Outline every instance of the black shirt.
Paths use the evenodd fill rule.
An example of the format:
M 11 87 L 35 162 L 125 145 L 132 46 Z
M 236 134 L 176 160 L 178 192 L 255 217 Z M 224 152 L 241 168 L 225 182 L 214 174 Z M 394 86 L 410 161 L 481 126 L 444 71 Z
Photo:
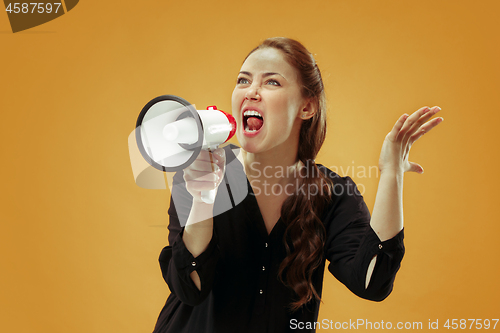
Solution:
M 193 200 L 183 185 L 182 171 L 175 175 L 172 197 L 181 198 L 170 201 L 169 245 L 162 250 L 159 260 L 163 276 L 171 292 L 159 316 L 153 333 L 209 333 L 248 333 L 314 332 L 314 330 L 297 330 L 298 325 L 316 322 L 319 310 L 319 302 L 313 301 L 293 314 L 287 308 L 294 297 L 294 292 L 278 280 L 278 269 L 286 254 L 283 238 L 286 227 L 281 218 L 268 234 L 252 189 L 245 177 L 240 163 L 228 163 L 225 172 L 225 183 L 219 186 L 215 206 L 223 206 L 230 202 L 233 207 L 214 217 L 213 237 L 205 251 L 194 259 L 182 241 L 182 232 Z M 321 296 L 325 259 L 329 261 L 328 270 L 355 294 L 368 300 L 380 301 L 387 297 L 392 290 L 394 280 L 404 254 L 403 231 L 391 239 L 382 243 L 370 226 L 370 213 L 354 183 L 349 177 L 342 177 L 322 166 L 318 168 L 334 182 L 334 198 L 321 217 L 327 231 L 323 262 L 313 275 L 313 284 Z M 377 255 L 376 264 L 367 289 L 365 283 L 368 266 L 374 255 Z M 201 292 L 194 284 L 189 274 L 196 269 L 201 281 Z M 230 150 L 226 149 L 226 159 L 236 161 Z

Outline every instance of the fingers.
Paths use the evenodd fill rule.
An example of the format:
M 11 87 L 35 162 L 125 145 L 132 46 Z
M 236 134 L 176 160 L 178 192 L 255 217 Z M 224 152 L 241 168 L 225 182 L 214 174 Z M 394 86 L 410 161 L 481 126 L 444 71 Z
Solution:
M 443 121 L 443 118 L 439 117 L 432 119 L 431 118 L 442 109 L 437 106 L 431 108 L 427 107 L 422 107 L 410 115 L 405 114 L 400 117 L 387 136 L 382 150 L 381 157 L 382 164 L 389 164 L 393 161 L 402 167 L 404 171 L 423 173 L 423 169 L 419 164 L 408 161 L 408 157 L 412 144 L 424 134 L 428 132 Z
M 403 114 L 398 120 L 391 131 L 388 135 L 388 138 L 392 141 L 400 140 L 402 141 L 405 137 L 407 133 L 411 130 L 414 125 L 422 122 L 429 118 L 429 114 L 430 108 L 426 107 L 422 107 L 410 116 L 407 114 Z
M 217 187 L 221 182 L 224 174 L 225 158 L 225 153 L 223 149 L 218 149 L 211 152 L 205 150 L 201 150 L 197 158 L 191 165 L 184 169 L 184 179 L 188 190 L 195 198 L 201 195 L 201 191 L 211 190 Z
M 412 172 L 416 172 L 420 174 L 423 174 L 424 170 L 420 165 L 414 162 L 409 162 L 409 169 L 406 171 Z
M 412 134 L 412 131 L 418 123 L 427 120 L 429 117 L 429 113 L 431 109 L 428 107 L 422 107 L 407 118 L 403 126 L 399 132 L 398 135 L 398 139 L 402 141 L 404 141 L 405 137 L 408 137 L 408 134 Z
M 402 128 L 406 120 L 409 116 L 407 114 L 403 114 L 397 121 L 393 127 L 391 131 L 387 136 L 388 139 L 392 141 L 394 141 L 397 139 L 398 135 Z
M 423 107 L 418 110 L 411 115 L 407 117 L 403 125 L 399 130 L 397 134 L 395 139 L 402 141 L 405 145 L 415 133 L 422 129 L 422 125 L 438 112 L 442 109 L 437 106 L 431 108 L 427 107 Z M 427 126 L 423 128 L 424 132 L 432 129 Z M 439 123 L 439 122 L 431 124 L 435 125 L 433 127 Z M 414 142 L 414 139 L 410 144 Z
M 431 120 L 422 125 L 410 138 L 410 142 L 412 143 L 419 139 L 421 136 L 427 133 L 432 129 L 439 124 L 444 120 L 442 117 L 438 117 Z
M 224 149 L 220 148 L 217 149 L 212 151 L 212 157 L 216 159 L 211 161 L 215 162 L 219 167 L 219 168 L 224 169 L 226 160 L 225 151 Z
M 201 150 L 197 158 L 187 169 L 196 171 L 209 173 L 217 170 L 218 169 L 223 169 L 225 165 L 225 151 L 220 148 L 210 152 L 206 150 Z

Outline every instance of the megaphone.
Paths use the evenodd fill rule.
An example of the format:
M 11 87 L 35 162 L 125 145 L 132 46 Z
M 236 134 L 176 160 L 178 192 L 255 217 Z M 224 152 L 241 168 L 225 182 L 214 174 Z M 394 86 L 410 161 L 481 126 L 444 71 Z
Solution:
M 198 110 L 183 98 L 172 95 L 164 95 L 155 98 L 146 104 L 140 113 L 136 125 L 135 134 L 138 148 L 144 159 L 153 167 L 164 172 L 172 172 L 182 170 L 191 164 L 197 157 L 202 149 L 209 150 L 215 149 L 221 144 L 229 140 L 234 134 L 236 130 L 236 121 L 231 115 L 219 110 L 215 106 L 211 106 L 204 110 Z M 202 200 L 207 203 L 213 203 L 215 198 L 215 190 L 202 192 Z

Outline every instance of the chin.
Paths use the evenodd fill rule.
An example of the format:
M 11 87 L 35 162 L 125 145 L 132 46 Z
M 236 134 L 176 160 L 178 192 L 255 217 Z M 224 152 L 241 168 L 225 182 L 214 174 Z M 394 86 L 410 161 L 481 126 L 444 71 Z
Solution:
M 241 147 L 245 152 L 254 154 L 259 152 L 259 149 L 252 144 L 245 143 L 241 145 Z
M 249 142 L 244 139 L 241 141 L 239 141 L 241 147 L 245 152 L 254 154 L 262 152 L 262 148 L 257 145 L 257 144 L 253 142 Z
M 237 132 L 236 135 L 238 142 L 240 146 L 244 151 L 249 152 L 253 152 L 255 149 L 255 143 L 248 140 L 248 138 L 242 133 L 241 132 Z

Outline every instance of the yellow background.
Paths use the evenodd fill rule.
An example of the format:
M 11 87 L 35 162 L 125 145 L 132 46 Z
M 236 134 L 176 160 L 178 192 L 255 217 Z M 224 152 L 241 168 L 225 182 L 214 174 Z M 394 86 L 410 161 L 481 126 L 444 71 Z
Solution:
M 440 105 L 445 122 L 414 145 L 410 158 L 423 166 L 426 173 L 405 175 L 404 204 L 407 251 L 390 298 L 379 304 L 359 299 L 327 273 L 320 317 L 339 322 L 360 319 L 376 322 L 424 322 L 439 320 L 440 327 L 447 319 L 500 318 L 498 278 L 499 274 L 498 161 L 500 106 L 498 95 L 500 87 L 499 2 L 495 0 L 437 1 L 433 0 L 307 1 L 105 1 L 85 0 L 64 16 L 25 32 L 12 34 L 6 13 L 0 14 L 1 71 L 0 104 L 2 127 L 0 131 L 1 158 L 0 243 L 0 331 L 5 332 L 113 332 L 151 332 L 169 291 L 161 276 L 157 259 L 161 248 L 167 244 L 168 190 L 144 190 L 134 184 L 126 140 L 142 107 L 153 97 L 164 94 L 176 94 L 201 107 L 215 104 L 224 111 L 231 111 L 230 98 L 237 72 L 246 53 L 266 37 L 287 36 L 300 40 L 314 53 L 323 72 L 329 103 L 329 133 L 318 162 L 331 167 L 368 167 L 376 164 L 383 139 L 401 113 L 409 113 L 424 105 Z M 354 174 L 354 179 L 364 186 L 367 205 L 373 207 L 378 178 Z

